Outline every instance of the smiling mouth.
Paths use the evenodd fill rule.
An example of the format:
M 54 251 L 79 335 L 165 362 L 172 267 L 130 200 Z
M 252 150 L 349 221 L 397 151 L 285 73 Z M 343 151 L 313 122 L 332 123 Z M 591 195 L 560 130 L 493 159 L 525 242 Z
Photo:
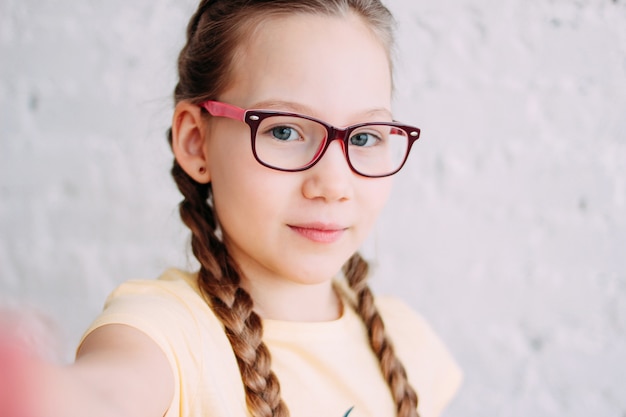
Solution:
M 294 231 L 301 236 L 316 243 L 333 243 L 340 239 L 341 237 L 347 229 L 336 226 L 312 225 L 303 225 L 299 226 L 295 225 L 289 225 L 290 229 Z

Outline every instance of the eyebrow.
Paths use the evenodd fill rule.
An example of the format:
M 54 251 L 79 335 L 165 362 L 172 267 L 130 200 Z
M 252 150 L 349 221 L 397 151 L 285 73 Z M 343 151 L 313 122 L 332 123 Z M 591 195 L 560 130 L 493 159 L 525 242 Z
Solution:
M 313 117 L 317 117 L 316 112 L 307 106 L 300 103 L 280 100 L 267 100 L 255 104 L 250 108 L 253 109 L 278 110 L 307 115 Z M 355 119 L 364 118 L 371 118 L 383 116 L 393 119 L 392 115 L 389 109 L 382 107 L 367 110 L 361 113 L 355 114 Z

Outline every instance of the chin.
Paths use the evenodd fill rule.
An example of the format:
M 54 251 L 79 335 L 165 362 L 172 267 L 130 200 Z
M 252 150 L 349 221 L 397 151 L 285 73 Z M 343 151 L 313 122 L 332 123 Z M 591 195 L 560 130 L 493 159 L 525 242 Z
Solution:
M 319 267 L 320 263 L 315 264 L 312 268 L 301 268 L 293 274 L 291 276 L 291 281 L 306 285 L 320 285 L 331 281 L 340 275 L 343 262 L 339 265 L 334 265 L 331 267 Z

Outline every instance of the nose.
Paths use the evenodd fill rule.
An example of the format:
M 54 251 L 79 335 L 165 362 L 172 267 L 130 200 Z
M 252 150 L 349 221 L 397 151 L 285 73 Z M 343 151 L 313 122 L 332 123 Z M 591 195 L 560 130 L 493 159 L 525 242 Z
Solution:
M 306 176 L 302 190 L 304 196 L 309 199 L 322 199 L 326 201 L 342 201 L 352 198 L 353 189 L 352 186 L 352 180 L 355 175 L 349 167 L 345 154 L 343 142 L 339 140 L 333 140 L 322 157 L 314 166 L 303 172 Z

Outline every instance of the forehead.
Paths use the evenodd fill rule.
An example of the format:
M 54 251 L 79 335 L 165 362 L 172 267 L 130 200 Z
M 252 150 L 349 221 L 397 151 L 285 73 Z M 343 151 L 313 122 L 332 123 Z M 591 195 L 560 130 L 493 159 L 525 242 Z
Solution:
M 373 108 L 389 108 L 391 99 L 391 77 L 388 53 L 383 44 L 358 16 L 351 14 L 340 17 L 301 14 L 273 17 L 262 21 L 240 46 L 232 69 L 230 87 L 219 98 L 248 109 L 258 103 L 272 101 L 300 103 L 316 112 L 315 116 L 324 117 L 326 113 L 338 116 L 367 111 Z

